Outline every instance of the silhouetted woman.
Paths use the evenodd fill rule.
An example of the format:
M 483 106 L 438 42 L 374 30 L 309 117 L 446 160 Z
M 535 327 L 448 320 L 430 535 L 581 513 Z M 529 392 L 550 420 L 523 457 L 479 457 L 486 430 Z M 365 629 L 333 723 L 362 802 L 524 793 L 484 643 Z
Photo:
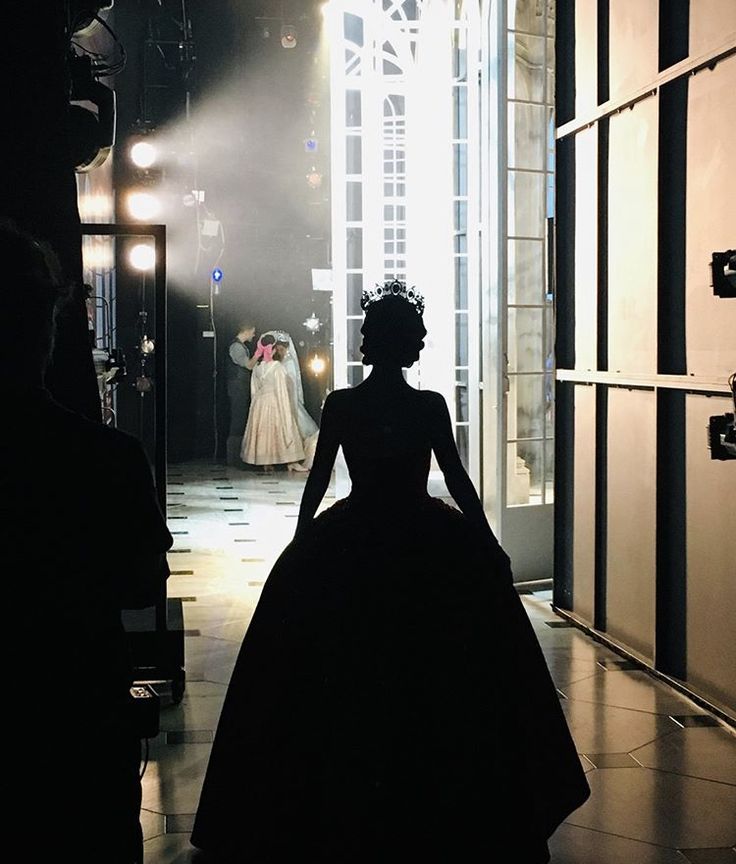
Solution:
M 314 465 L 303 494 L 296 536 L 273 567 L 238 658 L 221 715 L 191 841 L 226 862 L 414 862 L 538 864 L 548 861 L 547 840 L 563 819 L 587 798 L 589 791 L 539 645 L 512 582 L 509 562 L 488 525 L 479 498 L 459 459 L 446 403 L 440 394 L 410 388 L 401 371 L 416 361 L 423 346 L 422 298 L 398 282 L 364 295 L 363 362 L 374 367 L 368 379 L 355 388 L 333 392 L 326 401 Z M 314 519 L 341 445 L 352 480 L 351 494 Z M 433 451 L 460 511 L 427 494 L 427 480 Z

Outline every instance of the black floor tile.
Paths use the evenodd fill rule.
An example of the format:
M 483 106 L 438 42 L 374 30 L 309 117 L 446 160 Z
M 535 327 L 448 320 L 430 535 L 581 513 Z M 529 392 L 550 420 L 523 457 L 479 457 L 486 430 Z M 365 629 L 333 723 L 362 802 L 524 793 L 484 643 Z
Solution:
M 191 549 L 189 548 L 181 548 L 177 549 L 170 549 L 167 554 L 176 554 L 191 553 Z
M 224 508 L 224 512 L 242 512 L 244 508 Z
M 240 543 L 251 543 L 256 542 L 256 539 L 252 538 L 235 538 L 234 537 L 233 542 Z
M 573 627 L 571 623 L 567 621 L 557 620 L 553 620 L 549 621 L 544 622 L 548 627 L 553 628 L 568 628 Z
M 169 532 L 173 535 L 187 535 L 189 532 L 186 530 L 178 530 Z
M 238 496 L 221 496 L 220 495 L 219 500 L 224 501 L 235 501 L 239 500 Z
M 167 516 L 167 519 L 169 520 L 180 519 L 178 520 L 184 519 L 188 519 L 189 517 L 188 516 L 178 515 L 173 515 L 171 516 Z
M 593 764 L 597 768 L 640 768 L 641 766 L 629 753 L 601 753 L 595 754 L 585 753 L 585 758 Z
M 250 563 L 260 563 L 264 562 L 265 559 L 261 558 L 241 558 L 241 562 Z
M 170 575 L 174 576 L 181 575 L 194 575 L 194 570 L 172 570 L 171 572 L 170 570 Z
M 249 526 L 250 524 L 249 522 L 245 522 L 239 521 L 241 522 L 229 522 L 228 525 L 231 526 Z
M 198 629 L 184 629 L 184 637 L 197 637 L 201 636 L 201 631 Z

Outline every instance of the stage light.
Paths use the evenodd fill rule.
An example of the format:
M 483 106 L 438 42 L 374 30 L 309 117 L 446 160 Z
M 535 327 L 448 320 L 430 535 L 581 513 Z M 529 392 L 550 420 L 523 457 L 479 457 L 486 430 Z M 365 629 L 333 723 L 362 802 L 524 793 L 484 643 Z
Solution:
M 313 189 L 317 189 L 321 187 L 322 183 L 322 175 L 314 169 L 306 175 L 306 179 L 309 186 Z
M 161 209 L 161 202 L 156 196 L 148 192 L 134 192 L 129 195 L 127 201 L 128 209 L 132 217 L 139 220 L 149 221 L 158 215 Z
M 326 364 L 325 359 L 315 354 L 309 361 L 309 367 L 312 372 L 315 376 L 321 375 L 326 370 Z
M 312 153 L 316 153 L 318 149 L 318 140 L 314 137 L 309 137 L 304 140 L 304 147 L 306 152 Z
M 130 156 L 133 162 L 137 167 L 145 169 L 149 168 L 157 162 L 158 154 L 157 148 L 150 141 L 138 141 L 131 146 L 130 151 Z
M 295 27 L 291 25 L 283 25 L 281 28 L 281 43 L 283 48 L 294 48 L 297 44 L 297 32 Z
M 311 333 L 316 333 L 321 329 L 322 323 L 318 316 L 312 313 L 310 315 L 303 323 L 306 329 Z
M 219 268 L 215 268 L 212 272 L 211 277 L 213 282 L 218 283 L 222 281 L 223 277 L 223 271 Z
M 140 271 L 148 271 L 154 268 L 155 262 L 155 251 L 152 245 L 140 243 L 136 245 L 130 250 L 129 259 L 131 265 L 136 269 Z

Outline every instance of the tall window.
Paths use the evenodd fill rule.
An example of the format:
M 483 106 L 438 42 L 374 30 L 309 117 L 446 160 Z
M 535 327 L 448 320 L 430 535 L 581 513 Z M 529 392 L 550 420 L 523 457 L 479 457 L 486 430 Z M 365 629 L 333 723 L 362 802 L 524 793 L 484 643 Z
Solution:
M 362 319 L 359 299 L 364 286 L 396 277 L 416 286 L 426 297 L 427 344 L 419 363 L 409 373 L 415 386 L 441 391 L 454 410 L 455 432 L 462 457 L 473 474 L 478 471 L 480 443 L 479 400 L 480 205 L 479 150 L 479 0 L 453 3 L 448 0 L 329 0 L 325 17 L 329 32 L 331 65 L 333 302 L 335 385 L 340 387 L 360 384 L 364 373 L 359 350 Z

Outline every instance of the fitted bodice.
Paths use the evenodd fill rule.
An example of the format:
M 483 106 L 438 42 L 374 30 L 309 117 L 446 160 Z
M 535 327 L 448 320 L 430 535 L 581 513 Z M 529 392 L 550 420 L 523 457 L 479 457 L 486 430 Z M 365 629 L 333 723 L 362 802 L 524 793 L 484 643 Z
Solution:
M 357 393 L 348 402 L 343 420 L 342 445 L 351 480 L 351 498 L 378 502 L 387 507 L 393 502 L 426 497 L 431 457 L 431 441 L 426 415 L 426 409 L 418 392 L 407 387 L 405 391 L 390 398 L 374 398 L 370 391 Z

